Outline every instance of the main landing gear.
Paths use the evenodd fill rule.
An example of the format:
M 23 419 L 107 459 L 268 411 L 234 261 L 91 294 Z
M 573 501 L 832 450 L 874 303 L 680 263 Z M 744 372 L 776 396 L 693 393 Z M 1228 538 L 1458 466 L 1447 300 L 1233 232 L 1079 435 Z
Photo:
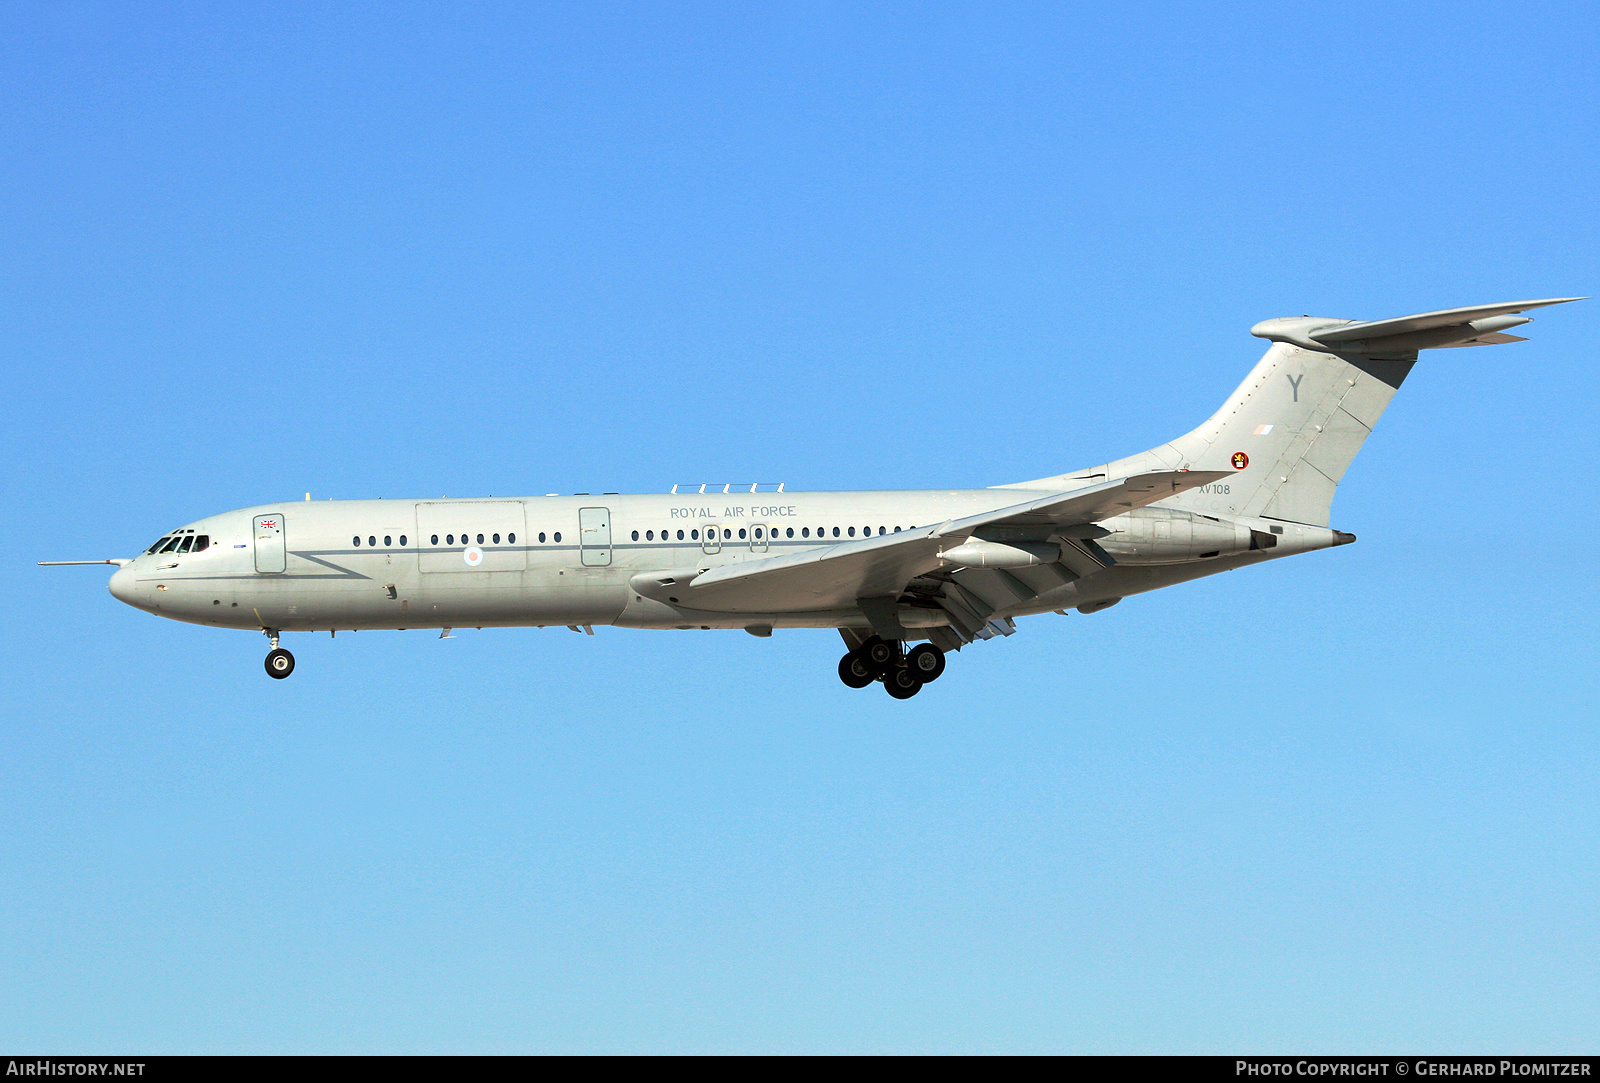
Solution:
M 295 661 L 293 655 L 287 650 L 278 647 L 279 635 L 276 630 L 268 630 L 264 633 L 269 637 L 272 648 L 266 657 L 264 665 L 268 675 L 276 679 L 282 679 L 287 677 L 294 671 Z
M 851 688 L 863 688 L 877 681 L 882 681 L 889 696 L 898 699 L 908 699 L 918 693 L 923 685 L 937 679 L 943 673 L 945 666 L 944 651 L 930 643 L 921 644 L 906 653 L 901 643 L 892 643 L 875 636 L 868 639 L 859 647 L 843 656 L 838 667 L 840 679 Z

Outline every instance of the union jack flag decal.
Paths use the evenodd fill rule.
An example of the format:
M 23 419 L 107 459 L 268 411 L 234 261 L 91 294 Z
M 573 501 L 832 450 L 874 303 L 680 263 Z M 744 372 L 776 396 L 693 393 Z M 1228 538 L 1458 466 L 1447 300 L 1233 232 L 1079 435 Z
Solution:
M 266 529 L 276 529 L 279 525 L 276 520 L 268 519 L 262 519 L 259 524 L 260 527 Z

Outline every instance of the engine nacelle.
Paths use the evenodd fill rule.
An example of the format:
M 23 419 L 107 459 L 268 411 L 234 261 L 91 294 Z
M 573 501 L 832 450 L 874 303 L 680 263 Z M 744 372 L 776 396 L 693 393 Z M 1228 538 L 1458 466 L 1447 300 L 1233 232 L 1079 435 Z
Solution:
M 1098 540 L 1098 544 L 1120 563 L 1129 565 L 1178 563 L 1239 553 L 1262 547 L 1260 543 L 1252 544 L 1252 529 L 1241 523 L 1176 509 L 1145 507 L 1106 521 L 1100 524 L 1114 533 Z

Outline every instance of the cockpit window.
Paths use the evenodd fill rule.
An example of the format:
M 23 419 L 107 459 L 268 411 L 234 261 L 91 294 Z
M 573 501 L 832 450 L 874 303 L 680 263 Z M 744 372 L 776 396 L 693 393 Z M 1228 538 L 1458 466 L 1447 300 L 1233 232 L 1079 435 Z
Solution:
M 164 536 L 146 550 L 146 554 L 156 554 L 163 544 L 170 540 L 169 536 Z
M 182 554 L 189 552 L 194 539 L 193 535 L 183 537 L 179 542 L 178 546 L 173 551 L 175 555 Z
M 163 554 L 175 551 L 177 547 L 184 538 L 181 536 L 174 536 L 158 551 Z
M 209 536 L 203 535 L 197 535 L 191 550 L 192 553 L 199 553 L 205 550 L 209 547 Z

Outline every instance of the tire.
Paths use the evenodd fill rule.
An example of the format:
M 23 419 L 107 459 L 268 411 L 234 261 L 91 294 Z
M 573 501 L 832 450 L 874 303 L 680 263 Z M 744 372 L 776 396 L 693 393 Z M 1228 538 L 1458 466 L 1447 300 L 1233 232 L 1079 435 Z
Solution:
M 922 683 L 909 668 L 897 666 L 888 671 L 883 677 L 886 690 L 891 697 L 898 699 L 909 699 L 921 690 Z
M 907 656 L 907 667 L 915 673 L 922 683 L 930 683 L 943 674 L 946 664 L 944 652 L 934 644 L 924 643 L 912 649 Z
M 287 650 L 279 648 L 270 651 L 265 660 L 265 668 L 268 675 L 276 679 L 282 679 L 288 677 L 294 670 L 295 662 L 292 654 Z
M 862 646 L 859 651 L 878 672 L 882 673 L 891 665 L 896 653 L 895 647 L 878 637 L 874 636 L 868 639 Z
M 840 680 L 850 688 L 863 688 L 871 684 L 876 678 L 876 672 L 859 652 L 853 651 L 841 657 L 838 668 Z

